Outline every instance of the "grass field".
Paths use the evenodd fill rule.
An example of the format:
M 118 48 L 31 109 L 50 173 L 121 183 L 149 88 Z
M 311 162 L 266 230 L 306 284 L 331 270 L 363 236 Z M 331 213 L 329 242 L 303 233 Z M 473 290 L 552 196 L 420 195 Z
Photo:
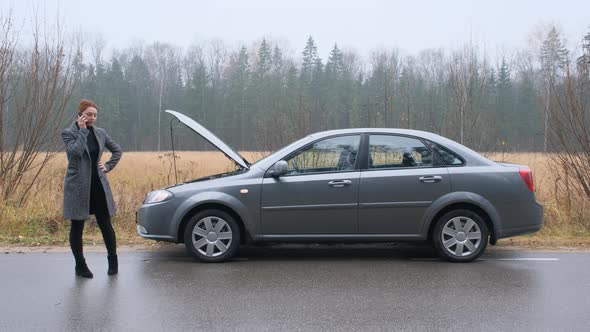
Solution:
M 557 184 L 562 181 L 559 170 L 553 166 L 548 158 L 539 153 L 520 153 L 516 154 L 486 154 L 490 159 L 529 165 L 533 171 L 538 199 L 545 206 L 545 226 L 540 233 L 511 239 L 501 240 L 499 244 L 515 244 L 533 246 L 583 246 L 590 245 L 590 205 L 588 201 L 571 193 L 564 194 Z M 56 157 L 44 171 L 41 180 L 36 183 L 31 197 L 23 207 L 17 207 L 9 203 L 0 204 L 0 243 L 29 245 L 68 244 L 69 222 L 62 219 L 63 191 L 63 180 L 67 164 L 64 153 Z M 117 206 L 119 211 L 113 222 L 120 243 L 147 243 L 138 237 L 135 232 L 135 210 L 141 203 L 147 192 L 176 182 L 171 154 L 167 152 L 129 152 L 124 154 L 119 164 L 108 176 Z M 192 179 L 233 169 L 233 164 L 219 152 L 181 152 L 176 153 L 176 164 L 179 181 Z M 87 224 L 85 235 L 85 242 L 101 242 L 102 240 L 97 226 L 92 222 Z M 244 156 L 252 162 L 265 155 L 259 152 L 243 152 Z M 105 154 L 103 161 L 107 160 L 109 156 Z

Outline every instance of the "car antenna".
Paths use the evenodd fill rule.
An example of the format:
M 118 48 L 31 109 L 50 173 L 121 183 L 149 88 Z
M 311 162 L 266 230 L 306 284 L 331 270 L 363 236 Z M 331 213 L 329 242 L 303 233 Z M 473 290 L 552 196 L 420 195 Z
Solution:
M 175 176 L 176 184 L 178 184 L 178 180 L 176 164 L 176 160 L 174 144 L 173 127 L 173 121 L 177 118 L 172 118 L 170 122 L 171 141 L 172 151 L 173 164 L 174 166 Z

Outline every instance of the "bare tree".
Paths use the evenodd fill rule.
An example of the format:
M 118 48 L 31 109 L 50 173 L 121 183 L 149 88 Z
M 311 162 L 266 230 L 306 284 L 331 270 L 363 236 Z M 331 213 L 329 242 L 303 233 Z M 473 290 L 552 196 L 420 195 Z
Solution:
M 563 177 L 567 181 L 561 182 L 565 197 L 570 197 L 573 191 L 577 194 L 585 197 L 590 201 L 590 80 L 585 73 L 586 68 L 579 68 L 573 72 L 567 64 L 565 65 L 563 83 L 553 81 L 550 87 L 552 93 L 555 97 L 555 107 L 550 107 L 552 124 L 549 128 L 551 134 L 549 142 L 551 148 L 554 152 L 549 154 L 550 158 L 564 171 Z M 571 210 L 571 205 L 567 210 Z
M 206 55 L 208 64 L 209 81 L 211 86 L 210 94 L 208 102 L 208 106 L 212 110 L 222 111 L 223 75 L 224 69 L 226 65 L 228 54 L 227 48 L 224 42 L 220 39 L 216 39 L 208 42 Z M 216 112 L 211 112 L 209 109 L 204 112 L 207 115 L 206 122 L 211 128 L 217 129 L 219 125 L 220 115 Z
M 443 50 L 427 50 L 420 53 L 418 60 L 419 70 L 420 75 L 424 78 L 425 86 L 427 93 L 424 101 L 425 105 L 424 110 L 427 114 L 428 119 L 425 124 L 425 128 L 431 131 L 440 132 L 442 128 L 442 124 L 436 120 L 436 111 L 442 109 L 439 98 L 443 93 L 445 85 L 444 83 L 447 79 L 446 75 L 447 73 L 445 63 L 446 62 Z
M 90 48 L 91 48 L 91 55 L 94 62 L 95 69 L 98 73 L 102 65 L 103 60 L 103 56 L 104 50 L 107 44 L 107 43 L 103 36 L 102 35 L 98 35 L 94 37 L 94 38 Z
M 552 92 L 558 79 L 566 65 L 567 57 L 568 52 L 563 45 L 562 39 L 560 34 L 557 30 L 555 26 L 552 26 L 548 32 L 540 47 L 539 54 L 539 58 L 541 65 L 541 69 L 543 77 L 544 87 L 544 152 L 547 152 L 548 145 L 548 141 L 550 114 L 552 111 L 550 109 L 553 96 Z
M 347 126 L 359 125 L 360 121 L 354 105 L 356 102 L 354 92 L 354 78 L 358 77 L 362 72 L 362 65 L 359 54 L 353 49 L 348 49 L 343 51 L 342 61 L 343 63 L 343 76 L 347 83 L 345 88 L 347 93 L 345 95 L 345 113 Z
M 32 45 L 24 49 L 18 49 L 15 44 L 14 33 L 11 29 L 10 19 L 2 18 L 0 42 L 3 47 L 0 59 L 0 73 L 10 73 L 6 75 L 0 75 L 0 87 L 2 94 L 0 133 L 0 179 L 1 199 L 5 202 L 13 202 L 20 206 L 24 203 L 42 171 L 61 148 L 61 142 L 58 134 L 64 122 L 64 113 L 74 87 L 74 79 L 72 61 L 75 48 L 67 48 L 59 24 L 51 34 L 45 29 L 41 29 L 38 22 L 34 21 Z
M 482 61 L 478 54 L 478 48 L 471 44 L 452 54 L 449 64 L 449 82 L 452 92 L 452 100 L 458 109 L 460 133 L 459 138 L 461 144 L 464 144 L 467 138 L 471 139 L 478 130 L 481 112 L 481 100 L 487 77 L 486 63 L 485 56 Z
M 8 115 L 8 104 L 11 99 L 13 91 L 9 89 L 11 83 L 14 79 L 14 72 L 13 70 L 15 59 L 17 40 L 17 35 L 14 30 L 13 25 L 12 14 L 10 13 L 6 16 L 0 16 L 0 187 L 4 193 L 7 171 L 13 167 L 13 162 L 9 161 L 12 159 L 5 150 L 9 147 L 6 145 L 7 129 L 11 120 L 7 119 Z
M 407 129 L 416 128 L 416 122 L 412 123 L 412 119 L 416 120 L 416 115 L 412 114 L 416 107 L 415 93 L 416 89 L 416 73 L 414 72 L 415 64 L 415 59 L 411 56 L 407 56 L 400 78 L 399 93 L 402 103 L 401 118 L 403 123 L 405 121 Z
M 178 64 L 180 60 L 180 52 L 175 48 L 168 44 L 162 43 L 155 43 L 146 50 L 146 57 L 148 60 L 148 64 L 152 67 L 152 71 L 157 76 L 156 79 L 159 83 L 159 97 L 158 120 L 158 151 L 161 151 L 161 124 L 162 102 L 166 86 L 166 82 L 171 69 L 172 69 L 173 65 Z

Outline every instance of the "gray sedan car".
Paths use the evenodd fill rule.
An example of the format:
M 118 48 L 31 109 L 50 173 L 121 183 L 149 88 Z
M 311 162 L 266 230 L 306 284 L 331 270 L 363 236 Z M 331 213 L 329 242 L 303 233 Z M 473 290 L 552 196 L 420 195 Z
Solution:
M 532 172 L 527 166 L 494 162 L 462 145 L 433 133 L 415 130 L 366 128 L 335 130 L 316 133 L 299 140 L 252 164 L 210 132 L 192 119 L 176 111 L 167 111 L 219 149 L 239 166 L 237 170 L 181 183 L 149 193 L 137 213 L 137 232 L 144 238 L 185 244 L 189 253 L 204 262 L 223 262 L 235 255 L 241 245 L 253 242 L 369 242 L 430 241 L 443 259 L 459 262 L 472 261 L 481 255 L 489 242 L 494 245 L 498 239 L 538 231 L 543 225 L 543 208 L 536 200 Z

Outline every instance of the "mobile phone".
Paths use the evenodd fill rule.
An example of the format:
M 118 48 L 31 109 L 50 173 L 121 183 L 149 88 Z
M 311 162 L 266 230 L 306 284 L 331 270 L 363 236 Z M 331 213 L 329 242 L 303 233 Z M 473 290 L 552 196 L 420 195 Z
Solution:
M 83 116 L 83 112 L 78 112 L 78 118 L 79 118 Z M 86 125 L 88 121 L 86 119 L 85 123 Z

